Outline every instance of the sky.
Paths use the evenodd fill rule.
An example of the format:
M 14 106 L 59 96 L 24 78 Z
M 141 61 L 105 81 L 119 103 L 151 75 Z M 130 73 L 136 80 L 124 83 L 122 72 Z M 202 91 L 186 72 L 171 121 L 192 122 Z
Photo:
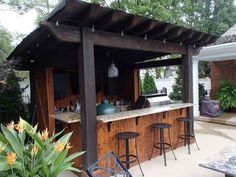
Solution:
M 23 15 L 21 15 L 9 10 L 7 7 L 8 6 L 2 6 L 1 4 L 0 9 L 0 25 L 1 25 L 8 29 L 10 32 L 23 34 L 27 34 L 29 33 L 36 28 L 36 25 L 34 23 L 36 19 L 36 12 L 33 10 L 32 10 L 28 12 Z
M 7 7 L 7 6 L 0 5 L 0 25 L 4 26 L 6 28 L 11 32 L 13 33 L 28 34 L 36 28 L 35 22 L 36 18 L 36 12 L 33 10 L 32 10 L 28 12 L 23 15 L 21 15 L 9 10 Z M 235 6 L 236 4 L 236 0 L 235 1 Z

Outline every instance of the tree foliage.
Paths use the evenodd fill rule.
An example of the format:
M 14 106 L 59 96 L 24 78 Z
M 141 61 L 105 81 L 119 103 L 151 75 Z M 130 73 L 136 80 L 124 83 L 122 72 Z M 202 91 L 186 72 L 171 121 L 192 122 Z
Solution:
M 15 75 L 14 71 L 5 60 L 0 66 L 0 81 L 4 81 L 5 85 L 4 83 L 0 88 L 0 111 L 1 109 L 0 116 L 0 123 L 7 122 L 10 120 L 16 120 L 21 116 L 25 118 L 26 116 L 23 104 L 23 102 L 21 94 L 22 93 L 18 82 L 19 78 Z
M 153 94 L 157 92 L 157 90 L 154 79 L 149 73 L 149 70 L 147 70 L 145 74 L 141 90 L 143 96 L 144 95 Z
M 169 94 L 170 99 L 175 100 L 182 100 L 183 90 L 183 81 L 182 76 L 181 67 L 177 67 L 176 72 L 175 84 L 173 86 L 173 90 L 170 94 L 170 96 Z
M 5 58 L 9 55 L 13 48 L 12 42 L 12 38 L 11 33 L 4 28 L 5 27 L 0 26 L 0 37 L 1 35 L 0 40 L 0 64 L 2 63 Z
M 127 12 L 144 16 L 151 18 L 155 18 L 161 21 L 168 22 L 202 31 L 219 35 L 223 34 L 229 28 L 236 23 L 236 8 L 234 4 L 234 0 L 200 0 L 196 1 L 190 0 L 137 0 L 116 0 L 111 3 L 111 6 L 114 8 L 123 10 Z

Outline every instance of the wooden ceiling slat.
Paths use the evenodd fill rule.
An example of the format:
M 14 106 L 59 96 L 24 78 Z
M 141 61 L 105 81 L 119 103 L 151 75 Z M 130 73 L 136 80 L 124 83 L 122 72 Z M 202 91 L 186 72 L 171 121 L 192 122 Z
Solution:
M 205 35 L 202 39 L 202 41 L 197 44 L 200 46 L 206 44 L 211 40 L 212 36 L 208 35 Z
M 119 11 L 113 11 L 112 15 L 108 16 L 111 18 L 107 18 L 105 19 L 104 17 L 103 24 L 99 22 L 99 26 L 98 28 L 99 30 L 103 30 L 108 29 L 109 31 L 109 28 L 118 23 L 119 18 L 121 18 L 121 12 Z M 97 24 L 96 26 L 98 26 Z
M 131 32 L 137 36 L 142 36 L 144 35 L 151 30 L 157 25 L 150 20 L 147 20 L 145 21 L 134 28 L 130 30 Z
M 153 30 L 152 32 L 148 33 L 148 37 L 152 39 L 154 39 L 158 37 L 162 36 L 168 32 L 172 27 L 170 24 L 164 24 L 158 27 L 158 28 Z
M 195 33 L 191 39 L 189 40 L 184 41 L 185 44 L 192 44 L 197 42 L 201 40 L 205 34 L 201 33 Z
M 184 32 L 180 35 L 174 38 L 171 39 L 176 42 L 182 41 L 180 42 L 184 42 L 190 39 L 190 37 L 191 39 L 193 35 L 197 33 L 196 32 L 191 30 L 187 31 Z
M 170 40 L 175 38 L 179 36 L 183 33 L 183 29 L 181 28 L 176 28 L 178 29 L 174 29 L 170 30 L 165 36 L 167 37 L 163 37 L 167 40 Z

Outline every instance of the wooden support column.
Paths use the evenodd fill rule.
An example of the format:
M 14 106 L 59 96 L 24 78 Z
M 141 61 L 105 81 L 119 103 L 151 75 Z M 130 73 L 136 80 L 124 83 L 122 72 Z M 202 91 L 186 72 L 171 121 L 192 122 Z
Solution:
M 182 67 L 183 85 L 183 102 L 189 103 L 193 103 L 193 75 L 192 62 L 192 58 L 193 52 L 192 47 L 191 45 L 187 45 L 187 53 L 184 55 L 182 55 Z M 188 115 L 189 117 L 193 117 L 193 109 L 192 107 L 188 109 Z
M 35 98 L 36 97 L 35 92 L 35 84 L 34 73 L 31 69 L 29 72 L 30 80 L 30 101 L 31 105 L 30 103 L 29 116 L 33 116 L 32 115 L 33 113 L 36 105 Z M 30 123 L 33 123 L 34 125 L 37 124 L 36 119 L 37 119 L 36 115 L 34 120 L 32 120 L 32 117 L 30 117 Z
M 37 106 L 37 121 L 39 124 L 39 128 L 42 130 L 46 128 L 48 128 L 51 134 L 55 129 L 55 120 L 48 115 L 52 114 L 54 111 L 54 98 L 53 79 L 53 69 L 51 68 L 48 68 L 44 69 L 40 69 L 36 70 L 32 73 L 34 77 L 35 87 L 35 103 Z
M 82 149 L 87 152 L 83 157 L 83 168 L 86 168 L 97 160 L 97 130 L 96 107 L 96 101 L 95 78 L 95 72 L 94 51 L 94 47 L 92 35 L 92 30 L 89 28 L 81 28 L 80 32 L 81 36 L 81 43 L 79 47 L 79 81 L 81 108 L 81 117 L 82 139 Z

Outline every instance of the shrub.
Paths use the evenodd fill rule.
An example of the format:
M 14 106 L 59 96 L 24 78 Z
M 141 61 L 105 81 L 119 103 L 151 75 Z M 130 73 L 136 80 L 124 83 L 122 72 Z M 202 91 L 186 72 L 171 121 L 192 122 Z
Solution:
M 220 105 L 223 109 L 228 110 L 235 108 L 236 108 L 236 85 L 233 83 L 229 81 L 221 81 L 220 83 L 220 87 L 217 94 L 217 97 L 220 103 Z
M 143 96 L 144 95 L 153 94 L 157 92 L 157 90 L 154 79 L 153 78 L 149 73 L 148 69 L 145 74 L 141 90 Z
M 7 62 L 3 62 L 3 63 L 0 67 L 0 81 L 4 82 L 5 84 L 0 87 L 0 111 L 1 109 L 0 116 L 0 122 L 3 123 L 9 122 L 9 120 L 11 120 L 18 121 L 19 117 L 19 115 L 24 118 L 28 117 L 27 116 L 25 112 L 22 98 L 21 93 L 22 93 L 20 87 L 19 82 L 18 84 L 19 79 L 15 74 L 13 69 L 11 68 Z
M 173 86 L 173 90 L 170 94 L 170 96 L 169 94 L 170 99 L 179 101 L 182 100 L 183 91 L 183 87 L 182 76 L 181 69 L 179 66 L 176 70 L 176 74 L 175 83 Z
M 66 170 L 79 172 L 79 170 L 72 167 L 73 163 L 72 160 L 80 156 L 84 152 L 79 152 L 71 155 L 67 157 L 68 153 L 68 149 L 70 148 L 69 140 L 72 134 L 72 133 L 66 134 L 60 138 L 56 142 L 56 138 L 64 132 L 62 131 L 56 134 L 51 137 L 49 137 L 47 129 L 41 133 L 37 131 L 37 126 L 33 127 L 26 122 L 21 118 L 18 124 L 14 125 L 14 121 L 6 126 L 1 125 L 2 134 L 0 132 L 0 177 L 16 177 L 56 177 L 62 172 Z M 32 140 L 32 142 L 28 144 L 25 144 L 26 136 L 29 136 Z

